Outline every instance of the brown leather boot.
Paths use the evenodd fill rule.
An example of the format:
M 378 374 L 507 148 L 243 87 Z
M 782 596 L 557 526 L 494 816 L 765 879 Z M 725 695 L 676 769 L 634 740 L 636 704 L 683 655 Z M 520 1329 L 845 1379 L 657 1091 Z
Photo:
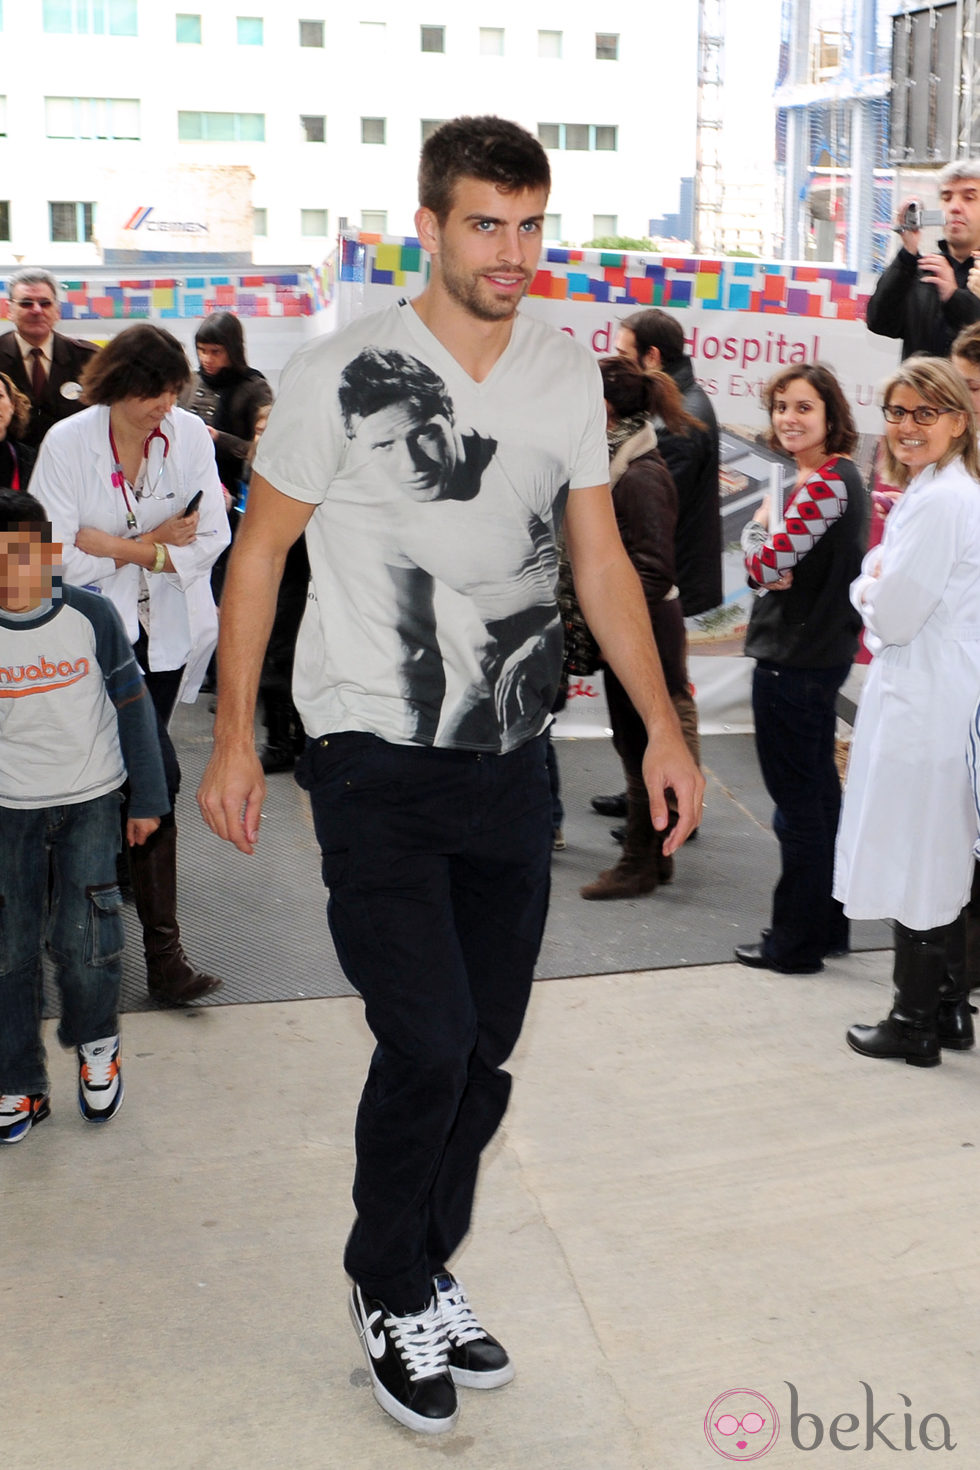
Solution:
M 580 888 L 580 895 L 587 900 L 619 899 L 637 897 L 654 891 L 662 880 L 661 873 L 668 862 L 672 874 L 672 862 L 661 854 L 664 834 L 655 831 L 650 816 L 649 802 L 644 785 L 630 778 L 627 784 L 627 821 L 622 854 L 615 867 L 601 872 L 596 880 Z
M 185 1005 L 220 987 L 222 980 L 194 969 L 186 957 L 182 948 L 176 914 L 176 826 L 170 825 L 159 828 L 143 845 L 129 848 L 130 866 L 135 904 L 143 929 L 144 948 L 147 968 L 147 989 L 151 998 L 173 1005 Z

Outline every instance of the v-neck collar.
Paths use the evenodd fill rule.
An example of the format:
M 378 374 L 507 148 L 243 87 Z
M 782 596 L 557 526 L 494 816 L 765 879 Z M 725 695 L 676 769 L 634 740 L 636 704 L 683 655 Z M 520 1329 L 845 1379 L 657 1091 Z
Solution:
M 434 357 L 440 356 L 457 375 L 462 375 L 474 392 L 481 393 L 488 389 L 505 370 L 508 362 L 515 349 L 515 343 L 519 335 L 525 330 L 524 319 L 518 311 L 515 315 L 509 341 L 484 380 L 475 379 L 424 322 L 408 299 L 397 303 L 410 334 L 420 343 L 430 363 Z

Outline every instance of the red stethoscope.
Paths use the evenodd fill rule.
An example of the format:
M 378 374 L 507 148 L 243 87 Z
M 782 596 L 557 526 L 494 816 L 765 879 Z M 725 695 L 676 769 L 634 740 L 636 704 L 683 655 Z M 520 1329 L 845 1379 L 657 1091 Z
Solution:
M 144 441 L 141 464 L 136 479 L 130 488 L 120 461 L 110 424 L 109 438 L 114 467 L 111 477 L 112 486 L 121 492 L 126 508 L 126 522 L 128 530 L 134 530 L 138 527 L 135 512 L 129 498 L 129 491 L 131 487 L 137 501 L 149 498 L 164 500 L 176 498 L 173 490 L 159 496 L 156 491 L 165 471 L 170 449 L 170 442 L 166 434 L 157 426 Z M 161 441 L 162 449 L 159 465 L 150 479 L 149 461 L 154 439 Z

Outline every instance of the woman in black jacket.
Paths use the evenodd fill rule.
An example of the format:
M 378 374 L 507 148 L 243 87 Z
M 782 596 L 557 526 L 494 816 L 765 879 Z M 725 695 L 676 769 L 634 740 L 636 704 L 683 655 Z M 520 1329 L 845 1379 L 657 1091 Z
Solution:
M 677 515 L 677 495 L 673 479 L 658 449 L 651 417 L 656 416 L 678 435 L 697 422 L 686 412 L 679 390 L 664 372 L 645 373 L 623 357 L 604 359 L 600 364 L 606 402 L 612 500 L 623 544 L 639 576 L 643 588 L 669 695 L 687 688 L 684 623 L 675 578 L 674 540 Z M 586 900 L 633 897 L 650 892 L 673 876 L 673 859 L 661 853 L 665 833 L 654 830 L 641 768 L 647 743 L 646 728 L 614 672 L 606 667 L 604 679 L 614 745 L 623 764 L 627 783 L 627 822 L 620 862 L 579 891 Z
M 849 949 L 848 925 L 841 905 L 832 898 L 834 852 L 841 798 L 834 746 L 837 695 L 854 659 L 861 620 L 850 601 L 850 585 L 860 570 L 866 532 L 866 495 L 859 471 L 848 456 L 858 440 L 852 416 L 834 372 L 820 364 L 801 364 L 783 370 L 767 384 L 763 398 L 771 419 L 770 445 L 782 448 L 796 462 L 797 474 L 786 509 L 765 497 L 741 536 L 750 585 L 758 590 L 745 641 L 745 654 L 755 659 L 753 706 L 757 751 L 766 788 L 775 805 L 773 827 L 781 849 L 781 874 L 774 892 L 771 923 L 758 942 L 735 947 L 735 958 L 745 965 L 788 973 L 817 973 L 825 956 Z
M 230 312 L 215 312 L 202 322 L 195 335 L 195 344 L 200 366 L 181 396 L 180 405 L 204 419 L 214 443 L 219 476 L 227 494 L 236 502 L 246 462 L 253 443 L 259 409 L 273 401 L 273 391 L 262 373 L 247 365 L 243 330 L 240 320 Z

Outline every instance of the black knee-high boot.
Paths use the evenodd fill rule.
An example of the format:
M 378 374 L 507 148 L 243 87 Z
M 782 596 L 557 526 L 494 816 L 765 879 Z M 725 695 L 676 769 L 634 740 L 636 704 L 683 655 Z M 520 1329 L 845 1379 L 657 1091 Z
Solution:
M 967 970 L 967 911 L 965 908 L 958 918 L 948 927 L 946 941 L 946 972 L 940 988 L 940 1000 L 937 1018 L 937 1028 L 941 1047 L 956 1050 L 969 1050 L 975 1043 L 973 1015 L 976 1009 L 969 1002 L 970 985 Z
M 864 1056 L 903 1059 L 910 1065 L 925 1067 L 938 1065 L 941 1061 L 937 1022 L 941 986 L 946 973 L 946 940 L 948 926 L 922 931 L 911 930 L 896 921 L 894 928 L 894 972 L 895 1000 L 889 1016 L 875 1026 L 853 1025 L 846 1034 L 847 1043 Z

